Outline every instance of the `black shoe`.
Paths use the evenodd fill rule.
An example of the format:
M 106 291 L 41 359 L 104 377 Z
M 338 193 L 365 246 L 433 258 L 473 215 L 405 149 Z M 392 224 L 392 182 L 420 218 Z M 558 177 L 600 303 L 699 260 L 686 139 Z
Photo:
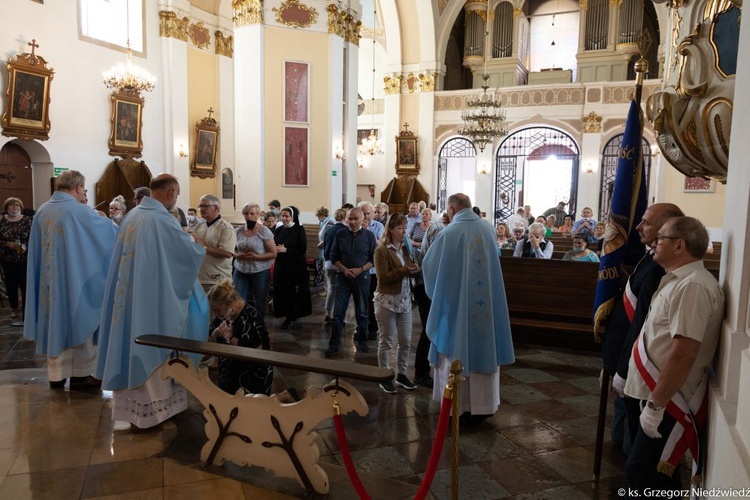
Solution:
M 324 319 L 324 323 L 327 324 L 328 324 L 332 323 L 333 319 L 330 316 L 326 315 Z
M 85 377 L 71 377 L 70 384 L 70 389 L 77 388 L 97 388 L 101 387 L 102 381 L 91 376 L 87 376 Z
M 402 374 L 398 374 L 395 381 L 395 384 L 407 390 L 416 390 L 416 385 L 408 379 L 406 375 Z
M 358 350 L 363 353 L 367 353 L 370 352 L 369 346 L 368 346 L 366 342 L 359 342 L 358 345 Z
M 422 386 L 431 389 L 434 387 L 434 382 L 432 378 L 428 375 L 424 375 L 426 376 L 415 376 L 414 383 L 420 386 Z
M 380 389 L 384 392 L 388 394 L 394 394 L 398 393 L 392 382 L 389 380 L 390 381 L 386 381 L 379 384 Z
M 283 330 L 287 330 L 291 329 L 294 325 L 294 322 L 290 321 L 284 321 L 281 326 L 280 328 Z
M 50 384 L 50 388 L 55 389 L 61 389 L 65 387 L 66 382 L 66 378 L 63 379 L 58 381 L 50 381 L 49 384 Z
M 325 353 L 325 357 L 333 357 L 339 350 L 339 348 L 338 347 L 330 346 L 326 349 Z

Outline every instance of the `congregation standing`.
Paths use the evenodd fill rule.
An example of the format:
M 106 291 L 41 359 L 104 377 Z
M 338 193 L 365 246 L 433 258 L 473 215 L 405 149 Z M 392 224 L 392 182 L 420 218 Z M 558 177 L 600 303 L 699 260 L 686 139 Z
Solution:
M 21 200 L 7 199 L 0 225 L 0 259 L 9 285 L 26 291 L 21 315 L 17 298 L 10 306 L 16 318 L 22 316 L 25 337 L 36 342 L 37 352 L 47 356 L 50 388 L 100 387 L 114 391 L 112 417 L 117 422 L 142 428 L 154 426 L 187 408 L 186 390 L 159 374 L 167 353 L 132 342 L 141 334 L 158 333 L 255 349 L 273 349 L 264 314 L 270 302 L 275 316 L 284 318 L 281 329 L 289 329 L 312 311 L 306 263 L 307 237 L 295 206 L 283 207 L 274 199 L 264 215 L 256 202 L 243 206 L 244 225 L 236 228 L 220 217 L 220 200 L 209 193 L 186 218 L 175 208 L 180 189 L 177 178 L 162 173 L 134 192 L 134 208 L 127 212 L 122 196 L 109 202 L 109 217 L 86 206 L 85 178 L 77 171 L 66 171 L 56 179 L 56 191 L 31 219 L 21 214 Z M 395 356 L 395 379 L 379 384 L 388 395 L 422 386 L 432 388 L 434 401 L 441 401 L 452 360 L 460 360 L 463 367 L 460 410 L 463 422 L 492 416 L 500 406 L 500 367 L 515 361 L 499 253 L 512 247 L 515 257 L 551 259 L 556 237 L 572 237 L 572 246 L 562 260 L 597 262 L 606 231 L 586 206 L 576 222 L 562 201 L 535 220 L 528 205 L 494 228 L 485 222 L 465 194 L 450 195 L 446 213 L 434 221 L 432 211 L 412 203 L 407 214 L 390 213 L 384 204 L 341 207 L 331 215 L 326 207 L 318 207 L 318 258 L 325 263 L 325 324 L 331 331 L 326 357 L 334 357 L 343 346 L 349 300 L 354 298 L 356 352 L 369 353 L 368 340 L 376 340 L 378 365 L 389 369 Z M 716 348 L 723 309 L 723 293 L 701 262 L 709 242 L 705 226 L 668 203 L 649 206 L 637 228 L 647 252 L 620 290 L 602 336 L 604 366 L 617 392 L 612 434 L 627 455 L 625 483 L 633 492 L 679 487 L 680 460 L 670 458 L 695 443 L 695 436 L 680 423 L 700 413 L 706 374 Z M 220 358 L 217 383 L 226 393 L 271 394 L 273 366 Z M 411 368 L 413 302 L 418 307 L 422 328 Z

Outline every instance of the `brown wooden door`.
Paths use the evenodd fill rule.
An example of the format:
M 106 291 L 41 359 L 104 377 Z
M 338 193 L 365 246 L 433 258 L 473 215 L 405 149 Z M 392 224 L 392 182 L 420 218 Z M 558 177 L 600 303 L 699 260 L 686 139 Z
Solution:
M 122 195 L 126 201 L 127 210 L 133 209 L 133 190 L 138 187 L 149 185 L 152 176 L 150 171 L 144 162 L 140 162 L 130 159 L 119 159 L 111 162 L 98 182 L 96 183 L 94 197 L 97 209 L 107 213 L 109 202 L 118 195 Z
M 17 197 L 23 202 L 24 208 L 34 208 L 33 203 L 32 177 L 31 164 L 30 158 L 24 149 L 17 145 L 12 143 L 7 143 L 0 150 L 0 203 L 2 203 L 9 197 Z

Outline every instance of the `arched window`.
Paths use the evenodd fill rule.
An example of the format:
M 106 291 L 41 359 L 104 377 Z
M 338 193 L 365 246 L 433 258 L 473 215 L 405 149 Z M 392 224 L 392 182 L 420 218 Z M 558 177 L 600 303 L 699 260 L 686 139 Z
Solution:
M 464 171 L 468 171 L 473 174 L 475 167 L 476 150 L 472 142 L 465 138 L 461 137 L 457 137 L 447 141 L 440 150 L 438 164 L 438 186 L 437 209 L 438 213 L 442 213 L 446 208 L 449 187 L 456 192 L 462 191 L 473 199 L 472 194 L 462 187 L 456 186 L 456 182 L 449 178 L 449 166 L 451 170 L 451 177 L 463 177 Z M 475 179 L 472 174 L 471 179 Z

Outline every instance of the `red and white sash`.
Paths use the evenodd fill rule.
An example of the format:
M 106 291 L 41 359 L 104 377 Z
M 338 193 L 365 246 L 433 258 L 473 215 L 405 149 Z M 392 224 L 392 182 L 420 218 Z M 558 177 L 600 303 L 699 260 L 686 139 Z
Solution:
M 634 322 L 633 321 L 637 305 L 637 296 L 633 292 L 630 285 L 630 279 L 628 279 L 623 294 L 623 303 L 626 315 L 630 323 Z
M 676 420 L 676 424 L 668 437 L 657 468 L 661 472 L 671 475 L 672 471 L 681 461 L 685 451 L 689 449 L 694 460 L 693 473 L 697 480 L 702 473 L 703 466 L 700 441 L 698 432 L 704 424 L 707 416 L 707 378 L 705 374 L 689 403 L 682 396 L 678 391 L 667 404 L 666 411 Z M 651 391 L 655 388 L 660 376 L 660 372 L 647 357 L 643 330 L 633 348 L 633 358 L 639 373 Z

